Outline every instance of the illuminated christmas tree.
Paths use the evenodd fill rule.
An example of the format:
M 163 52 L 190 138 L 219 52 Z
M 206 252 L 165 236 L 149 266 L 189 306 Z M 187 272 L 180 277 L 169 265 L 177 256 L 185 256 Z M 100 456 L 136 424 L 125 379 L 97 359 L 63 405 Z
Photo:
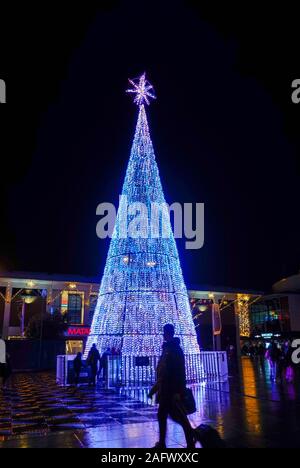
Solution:
M 169 214 L 164 210 L 159 211 L 159 226 L 148 219 L 156 206 L 164 206 L 165 201 L 148 125 L 145 108 L 151 98 L 155 98 L 152 86 L 143 74 L 139 79 L 129 80 L 133 88 L 127 91 L 135 94 L 134 101 L 140 108 L 132 147 L 122 192 L 113 235 L 111 241 L 90 333 L 85 352 L 85 356 L 92 344 L 96 343 L 100 353 L 108 347 L 119 349 L 123 356 L 160 356 L 162 344 L 162 328 L 165 323 L 174 323 L 176 335 L 180 338 L 185 355 L 198 355 L 199 350 L 187 292 L 182 273 L 177 249 L 170 223 Z M 134 218 L 128 214 L 128 207 L 134 203 L 139 215 Z M 142 202 L 146 210 L 139 209 Z M 131 229 L 133 221 L 135 230 Z

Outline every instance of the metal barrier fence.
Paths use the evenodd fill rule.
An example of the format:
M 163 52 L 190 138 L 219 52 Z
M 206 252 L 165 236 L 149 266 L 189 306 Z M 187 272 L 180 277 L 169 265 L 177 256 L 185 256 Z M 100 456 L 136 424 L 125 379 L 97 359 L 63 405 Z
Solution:
M 106 383 L 107 387 L 123 386 L 135 388 L 149 386 L 155 382 L 156 376 L 156 368 L 159 360 L 159 356 L 142 357 L 128 356 L 109 356 L 108 361 L 108 369 Z M 228 379 L 228 373 L 227 356 L 225 351 L 218 351 L 214 352 L 202 352 L 199 354 L 185 356 L 186 364 L 186 368 L 187 384 L 194 384 L 206 382 L 226 382 Z

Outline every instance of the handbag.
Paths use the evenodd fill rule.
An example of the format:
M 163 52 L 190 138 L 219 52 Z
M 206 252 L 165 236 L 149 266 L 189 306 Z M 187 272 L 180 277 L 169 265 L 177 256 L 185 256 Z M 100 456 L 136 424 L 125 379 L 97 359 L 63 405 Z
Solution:
M 181 401 L 186 415 L 188 415 L 192 414 L 196 412 L 196 405 L 193 393 L 191 389 L 189 388 L 185 388 Z

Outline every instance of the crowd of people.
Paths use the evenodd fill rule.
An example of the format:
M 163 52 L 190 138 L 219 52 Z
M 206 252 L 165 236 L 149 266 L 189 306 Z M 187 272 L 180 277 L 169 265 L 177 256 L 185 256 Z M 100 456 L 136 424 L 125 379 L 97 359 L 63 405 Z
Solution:
M 163 340 L 162 353 L 157 366 L 157 379 L 155 384 L 149 392 L 149 398 L 155 396 L 158 407 L 159 439 L 155 448 L 166 448 L 167 419 L 169 417 L 182 426 L 185 434 L 187 448 L 194 448 L 197 440 L 203 443 L 208 434 L 213 437 L 213 446 L 217 446 L 219 436 L 208 426 L 194 429 L 191 425 L 187 415 L 190 414 L 188 410 L 185 365 L 184 355 L 180 345 L 180 339 L 174 336 L 174 327 L 171 323 L 163 327 Z M 293 349 L 289 340 L 279 342 L 274 340 L 269 343 L 262 341 L 248 341 L 242 347 L 242 355 L 247 356 L 257 361 L 264 373 L 268 362 L 270 370 L 270 377 L 273 381 L 290 382 L 294 381 L 295 371 L 292 359 Z M 108 357 L 112 355 L 120 355 L 118 350 L 107 348 L 101 356 L 95 344 L 91 348 L 87 358 L 86 365 L 90 366 L 90 385 L 95 386 L 97 377 L 105 379 L 108 371 Z M 76 382 L 78 383 L 80 372 L 83 365 L 81 353 L 78 354 L 74 361 L 74 368 L 76 376 Z M 229 362 L 236 360 L 235 346 L 231 345 L 227 350 Z
M 89 385 L 96 386 L 96 379 L 102 379 L 105 381 L 107 377 L 108 365 L 108 356 L 120 356 L 120 351 L 114 347 L 110 348 L 108 347 L 101 356 L 94 342 L 91 348 L 88 355 L 86 362 L 83 361 L 81 352 L 78 352 L 73 362 L 73 365 L 75 377 L 75 383 L 76 387 L 79 384 L 80 376 L 83 367 L 90 367 L 90 380 Z
M 194 429 L 191 425 L 187 415 L 195 411 L 195 403 L 192 394 L 186 386 L 185 361 L 179 338 L 174 336 L 175 331 L 173 324 L 166 324 L 163 328 L 163 339 L 162 352 L 158 364 L 156 373 L 157 377 L 156 381 L 149 393 L 149 399 L 155 396 L 158 407 L 159 439 L 155 448 L 166 448 L 167 419 L 169 417 L 182 426 L 185 434 L 187 448 L 193 448 L 198 439 L 203 445 L 206 436 L 213 437 L 215 445 L 218 441 L 218 433 L 214 434 L 212 428 L 204 425 Z M 283 382 L 293 382 L 295 375 L 295 365 L 291 359 L 294 351 L 289 340 L 281 341 L 272 340 L 269 344 L 264 341 L 249 341 L 244 343 L 241 349 L 242 355 L 247 356 L 256 361 L 264 373 L 268 363 L 270 371 L 270 377 L 272 381 Z M 93 344 L 85 362 L 80 351 L 76 356 L 73 362 L 75 385 L 79 384 L 81 371 L 85 368 L 89 367 L 89 386 L 96 386 L 97 379 L 107 380 L 109 356 L 120 356 L 120 351 L 114 348 L 107 348 L 101 355 L 98 350 L 96 344 Z M 11 374 L 10 357 L 6 354 L 4 362 L 0 362 L 0 382 L 4 389 Z M 227 351 L 229 362 L 235 362 L 236 354 L 234 345 L 229 345 Z
M 265 369 L 265 362 L 269 364 L 271 380 L 275 381 L 284 382 L 284 381 L 291 382 L 295 379 L 295 365 L 292 360 L 293 349 L 289 340 L 279 341 L 272 340 L 271 342 L 266 344 L 264 341 L 256 342 L 247 342 L 242 347 L 242 355 L 249 356 L 253 359 L 258 359 L 263 372 Z

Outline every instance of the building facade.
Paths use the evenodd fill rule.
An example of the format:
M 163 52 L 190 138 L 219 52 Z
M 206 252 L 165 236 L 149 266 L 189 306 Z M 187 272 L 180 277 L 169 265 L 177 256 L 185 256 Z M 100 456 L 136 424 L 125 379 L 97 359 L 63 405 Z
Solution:
M 266 336 L 271 337 L 293 338 L 300 335 L 300 273 L 281 280 L 275 283 L 272 288 L 272 293 L 260 297 L 255 303 L 251 305 L 250 311 L 251 321 L 251 333 L 252 337 L 257 338 Z
M 82 350 L 85 339 L 88 335 L 98 295 L 99 282 L 97 278 L 67 277 L 60 275 L 52 275 L 16 272 L 11 275 L 0 275 L 0 332 L 4 339 L 20 338 L 26 334 L 26 330 L 32 320 L 38 321 L 43 317 L 60 317 L 65 326 L 64 338 L 66 343 L 66 352 L 73 354 Z
M 72 354 L 83 350 L 90 328 L 97 300 L 100 278 L 85 278 L 78 276 L 48 275 L 44 274 L 16 272 L 14 273 L 0 275 L 0 332 L 5 339 L 20 338 L 26 335 L 26 331 L 32 321 L 41 321 L 42 317 L 60 317 L 65 325 L 64 337 L 66 352 Z M 261 297 L 261 293 L 220 288 L 213 288 L 209 286 L 193 286 L 188 289 L 189 298 L 200 348 L 208 350 L 226 349 L 229 344 L 235 344 L 240 337 L 251 337 L 251 319 L 250 315 L 251 305 Z

